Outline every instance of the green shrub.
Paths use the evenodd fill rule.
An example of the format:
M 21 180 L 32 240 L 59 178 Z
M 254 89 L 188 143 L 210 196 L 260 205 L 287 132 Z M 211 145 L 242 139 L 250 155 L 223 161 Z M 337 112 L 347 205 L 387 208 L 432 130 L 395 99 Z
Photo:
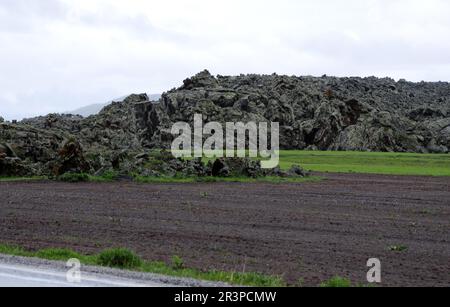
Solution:
M 181 257 L 177 256 L 173 256 L 171 260 L 171 267 L 175 270 L 181 270 L 185 268 L 183 259 Z
M 398 245 L 394 245 L 389 247 L 389 250 L 395 252 L 403 252 L 408 250 L 408 247 L 406 246 L 400 245 L 396 246 Z
M 101 177 L 106 180 L 111 181 L 116 181 L 119 177 L 119 173 L 116 171 L 115 171 L 109 170 L 111 171 L 106 171 Z
M 134 269 L 139 268 L 142 264 L 142 260 L 135 254 L 131 251 L 127 249 L 110 249 L 102 252 L 98 257 L 98 265 L 104 266 L 125 269 Z
M 337 276 L 325 282 L 320 285 L 320 287 L 325 288 L 348 288 L 352 286 L 351 281 L 347 279 Z
M 78 182 L 87 182 L 89 181 L 89 177 L 87 174 L 81 173 L 66 173 L 57 177 L 57 180 L 65 182 L 75 183 Z

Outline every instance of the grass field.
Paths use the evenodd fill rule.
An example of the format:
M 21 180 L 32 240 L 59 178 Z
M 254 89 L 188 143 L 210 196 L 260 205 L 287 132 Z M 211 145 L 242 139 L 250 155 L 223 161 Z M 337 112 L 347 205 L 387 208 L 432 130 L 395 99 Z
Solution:
M 292 164 L 298 164 L 308 170 L 323 172 L 346 173 L 388 174 L 389 175 L 420 175 L 443 176 L 450 176 L 450 154 L 422 154 L 400 153 L 382 153 L 360 152 L 329 152 L 307 151 L 280 151 L 280 166 L 285 169 L 289 168 Z

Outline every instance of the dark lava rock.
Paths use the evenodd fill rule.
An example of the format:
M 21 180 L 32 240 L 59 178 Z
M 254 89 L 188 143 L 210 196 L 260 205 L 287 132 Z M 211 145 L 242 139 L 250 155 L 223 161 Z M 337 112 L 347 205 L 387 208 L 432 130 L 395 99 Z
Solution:
M 67 141 L 59 152 L 59 157 L 54 168 L 54 175 L 59 176 L 66 173 L 88 173 L 91 169 L 89 164 L 86 160 L 84 156 L 82 147 L 78 141 L 72 139 L 72 140 Z
M 15 176 L 19 176 L 17 177 L 24 176 L 33 175 L 33 172 L 30 167 L 19 158 L 15 156 L 14 152 L 8 147 L 0 145 L 0 176 L 4 176 L 8 177 Z
M 230 170 L 226 163 L 224 159 L 216 159 L 212 166 L 212 176 L 215 177 L 226 177 L 230 176 Z
M 2 155 L 2 154 L 6 157 L 18 158 L 16 154 L 10 145 L 6 143 L 3 144 L 0 144 L 0 155 Z
M 79 116 L 54 114 L 12 123 L 0 121 L 0 144 L 7 144 L 24 165 L 37 174 L 51 174 L 55 163 L 64 169 L 88 170 L 87 163 L 92 166 L 92 172 L 113 168 L 129 171 L 145 172 L 146 164 L 153 163 L 145 156 L 136 156 L 154 149 L 169 148 L 173 139 L 171 132 L 172 124 L 181 121 L 192 123 L 195 113 L 202 113 L 205 122 L 280 122 L 280 149 L 343 150 L 428 153 L 429 152 L 448 153 L 450 148 L 450 84 L 442 82 L 426 82 L 416 83 L 375 78 L 296 77 L 268 75 L 212 76 L 208 71 L 204 71 L 186 80 L 182 86 L 164 93 L 158 102 L 152 102 L 146 94 L 132 95 L 120 102 L 115 102 L 103 109 L 99 114 L 85 118 Z M 61 166 L 59 150 L 66 139 L 76 139 L 83 150 L 84 160 L 65 161 L 69 166 Z M 199 164 L 188 166 L 188 173 L 211 173 L 229 176 L 236 170 L 230 165 L 212 167 L 199 171 Z M 255 164 L 241 168 L 249 176 L 258 176 L 260 171 Z M 172 167 L 163 162 L 163 171 L 179 172 L 180 165 Z M 186 169 L 183 165 L 181 172 Z
M 227 177 L 231 176 L 240 177 L 251 177 L 255 178 L 263 175 L 263 170 L 261 169 L 261 165 L 260 161 L 255 161 L 248 158 L 224 158 L 215 160 L 212 166 L 212 176 L 217 177 Z
M 161 115 L 162 128 L 169 129 L 172 123 L 180 120 L 191 122 L 195 113 L 201 113 L 206 121 L 218 121 L 223 123 L 233 121 L 279 122 L 281 127 L 280 145 L 282 149 L 301 149 L 312 148 L 323 150 L 394 151 L 401 152 L 430 152 L 428 145 L 431 141 L 435 141 L 437 146 L 446 146 L 449 140 L 445 130 L 448 126 L 435 125 L 438 120 L 449 120 L 450 108 L 450 85 L 446 83 L 414 83 L 389 79 L 368 78 L 302 77 L 247 75 L 226 77 L 222 76 L 213 77 L 206 70 L 199 74 L 185 81 L 183 86 L 165 93 L 155 113 Z
M 296 177 L 294 176 L 300 177 L 304 177 L 308 176 L 308 173 L 301 167 L 297 165 L 293 165 L 288 172 L 288 175 L 291 176 Z

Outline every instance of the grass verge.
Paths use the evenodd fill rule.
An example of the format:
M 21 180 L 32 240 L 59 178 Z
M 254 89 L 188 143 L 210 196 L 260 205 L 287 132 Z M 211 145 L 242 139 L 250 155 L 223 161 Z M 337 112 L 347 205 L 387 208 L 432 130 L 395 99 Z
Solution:
M 338 276 L 336 276 L 320 284 L 319 287 L 324 288 L 373 288 L 377 286 L 373 284 L 355 284 L 349 279 Z
M 24 257 L 34 257 L 48 260 L 61 261 L 66 261 L 73 258 L 79 259 L 82 264 L 89 265 L 95 265 L 118 268 L 177 277 L 191 278 L 199 280 L 227 283 L 233 285 L 263 287 L 283 287 L 287 286 L 282 277 L 276 276 L 270 276 L 258 273 L 229 272 L 212 270 L 213 271 L 202 271 L 195 269 L 185 267 L 182 259 L 178 256 L 174 256 L 170 265 L 163 262 L 155 262 L 145 261 L 141 259 L 131 251 L 124 249 L 110 249 L 96 255 L 83 255 L 67 249 L 45 249 L 34 252 L 17 247 L 6 245 L 0 245 L 0 254 Z
M 325 288 L 348 288 L 352 287 L 352 284 L 350 280 L 348 279 L 337 276 L 329 280 L 324 282 L 320 285 L 320 287 Z
M 0 177 L 0 182 L 13 182 L 30 181 L 36 181 L 48 179 L 45 177 Z
M 318 182 L 324 180 L 324 178 L 319 176 L 313 176 L 302 178 L 262 177 L 258 178 L 240 177 L 227 177 L 229 178 L 221 177 L 148 177 L 137 176 L 133 177 L 130 177 L 134 182 L 144 184 L 176 184 L 199 183 L 219 183 L 223 182 L 238 183 L 271 183 L 275 184 L 288 183 L 297 183 Z M 103 183 L 117 182 L 118 178 L 114 178 L 101 176 L 96 176 L 84 174 L 77 174 L 67 173 L 55 179 L 58 181 L 72 183 L 86 182 Z M 31 178 L 23 177 L 24 178 L 16 177 L 1 177 L 0 182 L 15 182 L 30 181 L 49 180 L 45 177 L 35 177 Z
M 140 177 L 138 176 L 133 179 L 139 183 L 218 183 L 222 182 L 243 183 L 296 183 L 313 182 L 317 182 L 323 180 L 323 178 L 318 176 L 314 176 L 302 178 L 293 178 L 271 177 L 252 178 L 246 177 L 231 177 L 227 178 L 217 177 Z

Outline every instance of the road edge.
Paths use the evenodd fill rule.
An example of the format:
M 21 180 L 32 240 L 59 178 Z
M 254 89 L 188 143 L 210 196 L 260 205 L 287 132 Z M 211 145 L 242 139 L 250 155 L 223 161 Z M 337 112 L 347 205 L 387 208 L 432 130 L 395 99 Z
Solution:
M 167 276 L 158 274 L 123 270 L 105 267 L 101 267 L 81 264 L 81 272 L 92 275 L 105 276 L 110 276 L 116 278 L 121 278 L 143 283 L 147 282 L 158 283 L 172 287 L 223 287 L 231 287 L 228 284 L 219 282 L 214 282 L 198 280 L 187 278 Z M 0 264 L 15 265 L 32 267 L 35 269 L 48 269 L 66 272 L 69 270 L 65 262 L 59 261 L 52 261 L 43 259 L 23 257 L 0 254 Z

